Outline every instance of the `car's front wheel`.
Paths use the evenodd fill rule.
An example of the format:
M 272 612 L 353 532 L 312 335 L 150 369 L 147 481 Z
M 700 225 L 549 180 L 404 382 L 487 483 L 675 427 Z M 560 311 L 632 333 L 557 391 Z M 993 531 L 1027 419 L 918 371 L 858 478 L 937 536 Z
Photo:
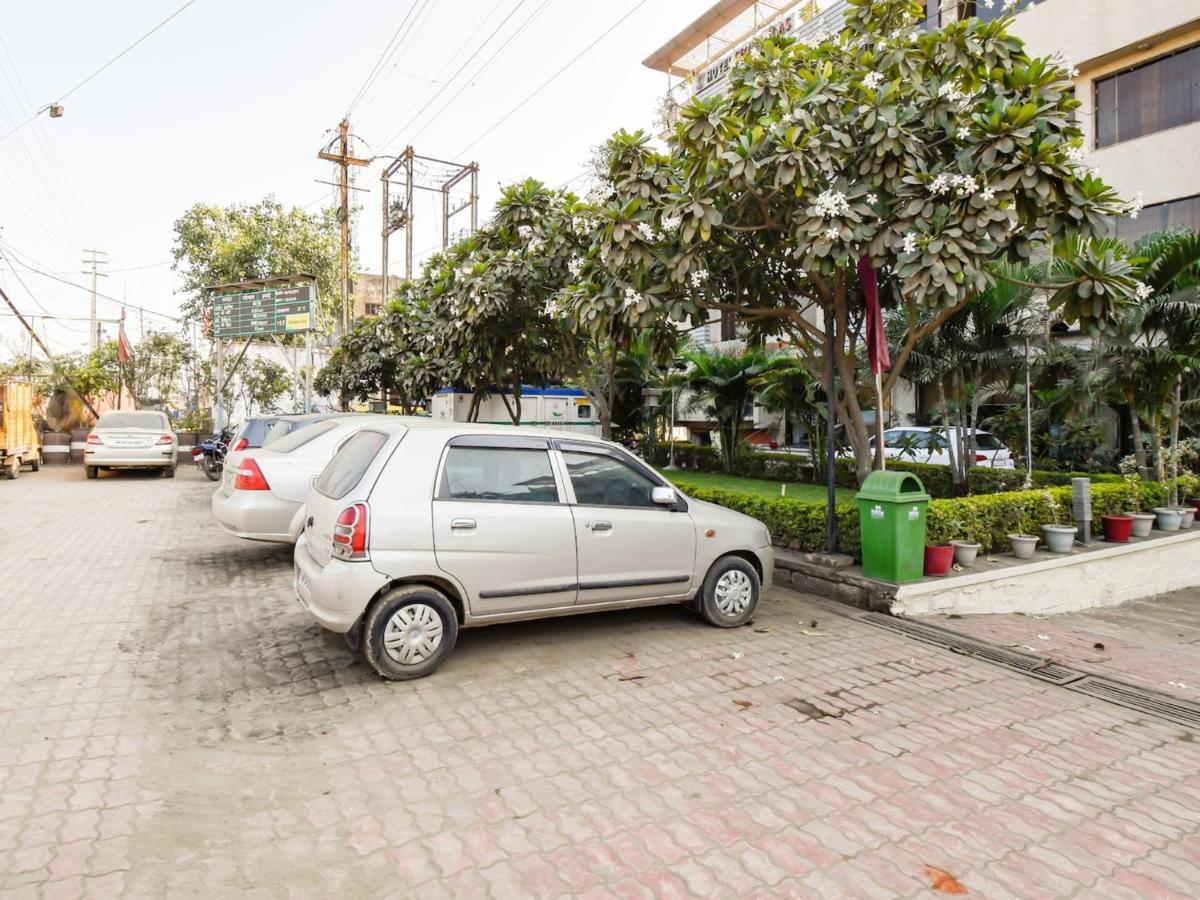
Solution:
M 443 663 L 452 650 L 457 639 L 458 623 L 454 608 L 440 591 L 422 584 L 394 588 L 378 600 L 369 613 L 363 628 L 363 653 L 369 664 L 383 677 L 394 680 L 414 679 L 431 674 Z
M 756 608 L 759 597 L 761 583 L 756 570 L 750 563 L 740 557 L 728 556 L 718 560 L 709 571 L 702 586 L 699 607 L 701 614 L 709 623 L 718 627 L 731 628 L 743 625 L 751 619 Z

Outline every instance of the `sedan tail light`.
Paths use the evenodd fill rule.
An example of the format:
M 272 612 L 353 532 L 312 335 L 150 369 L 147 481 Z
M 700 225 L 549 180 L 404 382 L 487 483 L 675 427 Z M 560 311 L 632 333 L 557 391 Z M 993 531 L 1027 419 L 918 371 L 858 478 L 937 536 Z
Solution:
M 101 444 L 100 436 L 93 432 L 88 434 L 86 439 L 86 443 L 90 445 L 97 445 Z
M 244 437 L 238 440 L 232 449 L 234 452 L 238 452 L 244 450 L 248 447 L 248 439 Z
M 164 434 L 159 437 L 157 443 L 159 445 L 169 445 L 172 441 L 172 436 Z
M 333 555 L 343 560 L 364 560 L 370 558 L 367 551 L 368 525 L 368 507 L 362 503 L 356 503 L 342 511 L 333 530 Z
M 270 490 L 269 485 L 257 463 L 252 459 L 245 459 L 238 470 L 233 487 L 237 490 Z
M 975 456 L 975 462 L 984 462 L 989 458 L 985 455 L 978 452 Z

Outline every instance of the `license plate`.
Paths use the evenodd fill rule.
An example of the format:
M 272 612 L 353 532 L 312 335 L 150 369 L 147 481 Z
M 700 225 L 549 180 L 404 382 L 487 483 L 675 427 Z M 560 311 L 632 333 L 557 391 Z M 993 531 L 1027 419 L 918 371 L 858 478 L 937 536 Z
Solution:
M 123 440 L 116 440 L 112 442 L 112 445 L 116 447 L 127 448 L 141 447 L 148 446 L 145 441 L 129 439 Z

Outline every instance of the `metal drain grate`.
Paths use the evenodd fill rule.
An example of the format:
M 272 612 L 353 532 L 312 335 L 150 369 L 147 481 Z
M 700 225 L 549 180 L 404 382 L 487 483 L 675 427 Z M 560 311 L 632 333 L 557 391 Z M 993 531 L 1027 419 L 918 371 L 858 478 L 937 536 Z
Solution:
M 1013 651 L 967 637 L 953 630 L 876 613 L 864 613 L 859 619 L 869 624 L 900 633 L 920 641 L 995 664 L 1004 666 L 1053 684 L 1066 685 L 1084 678 L 1086 673 L 1052 662 L 1043 657 Z
M 1157 716 L 1189 728 L 1200 730 L 1200 705 L 1176 698 L 1172 696 L 1094 676 L 1088 676 L 1067 686 L 1071 690 L 1134 710 Z

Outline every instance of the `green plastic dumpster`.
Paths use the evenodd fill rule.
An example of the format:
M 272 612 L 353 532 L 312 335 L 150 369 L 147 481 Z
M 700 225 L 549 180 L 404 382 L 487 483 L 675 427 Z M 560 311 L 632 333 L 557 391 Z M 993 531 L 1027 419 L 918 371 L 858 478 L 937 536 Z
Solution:
M 869 475 L 857 495 L 860 516 L 863 565 L 865 577 L 895 583 L 918 581 L 923 575 L 927 507 L 930 497 L 919 479 L 911 473 L 902 471 L 876 471 Z

